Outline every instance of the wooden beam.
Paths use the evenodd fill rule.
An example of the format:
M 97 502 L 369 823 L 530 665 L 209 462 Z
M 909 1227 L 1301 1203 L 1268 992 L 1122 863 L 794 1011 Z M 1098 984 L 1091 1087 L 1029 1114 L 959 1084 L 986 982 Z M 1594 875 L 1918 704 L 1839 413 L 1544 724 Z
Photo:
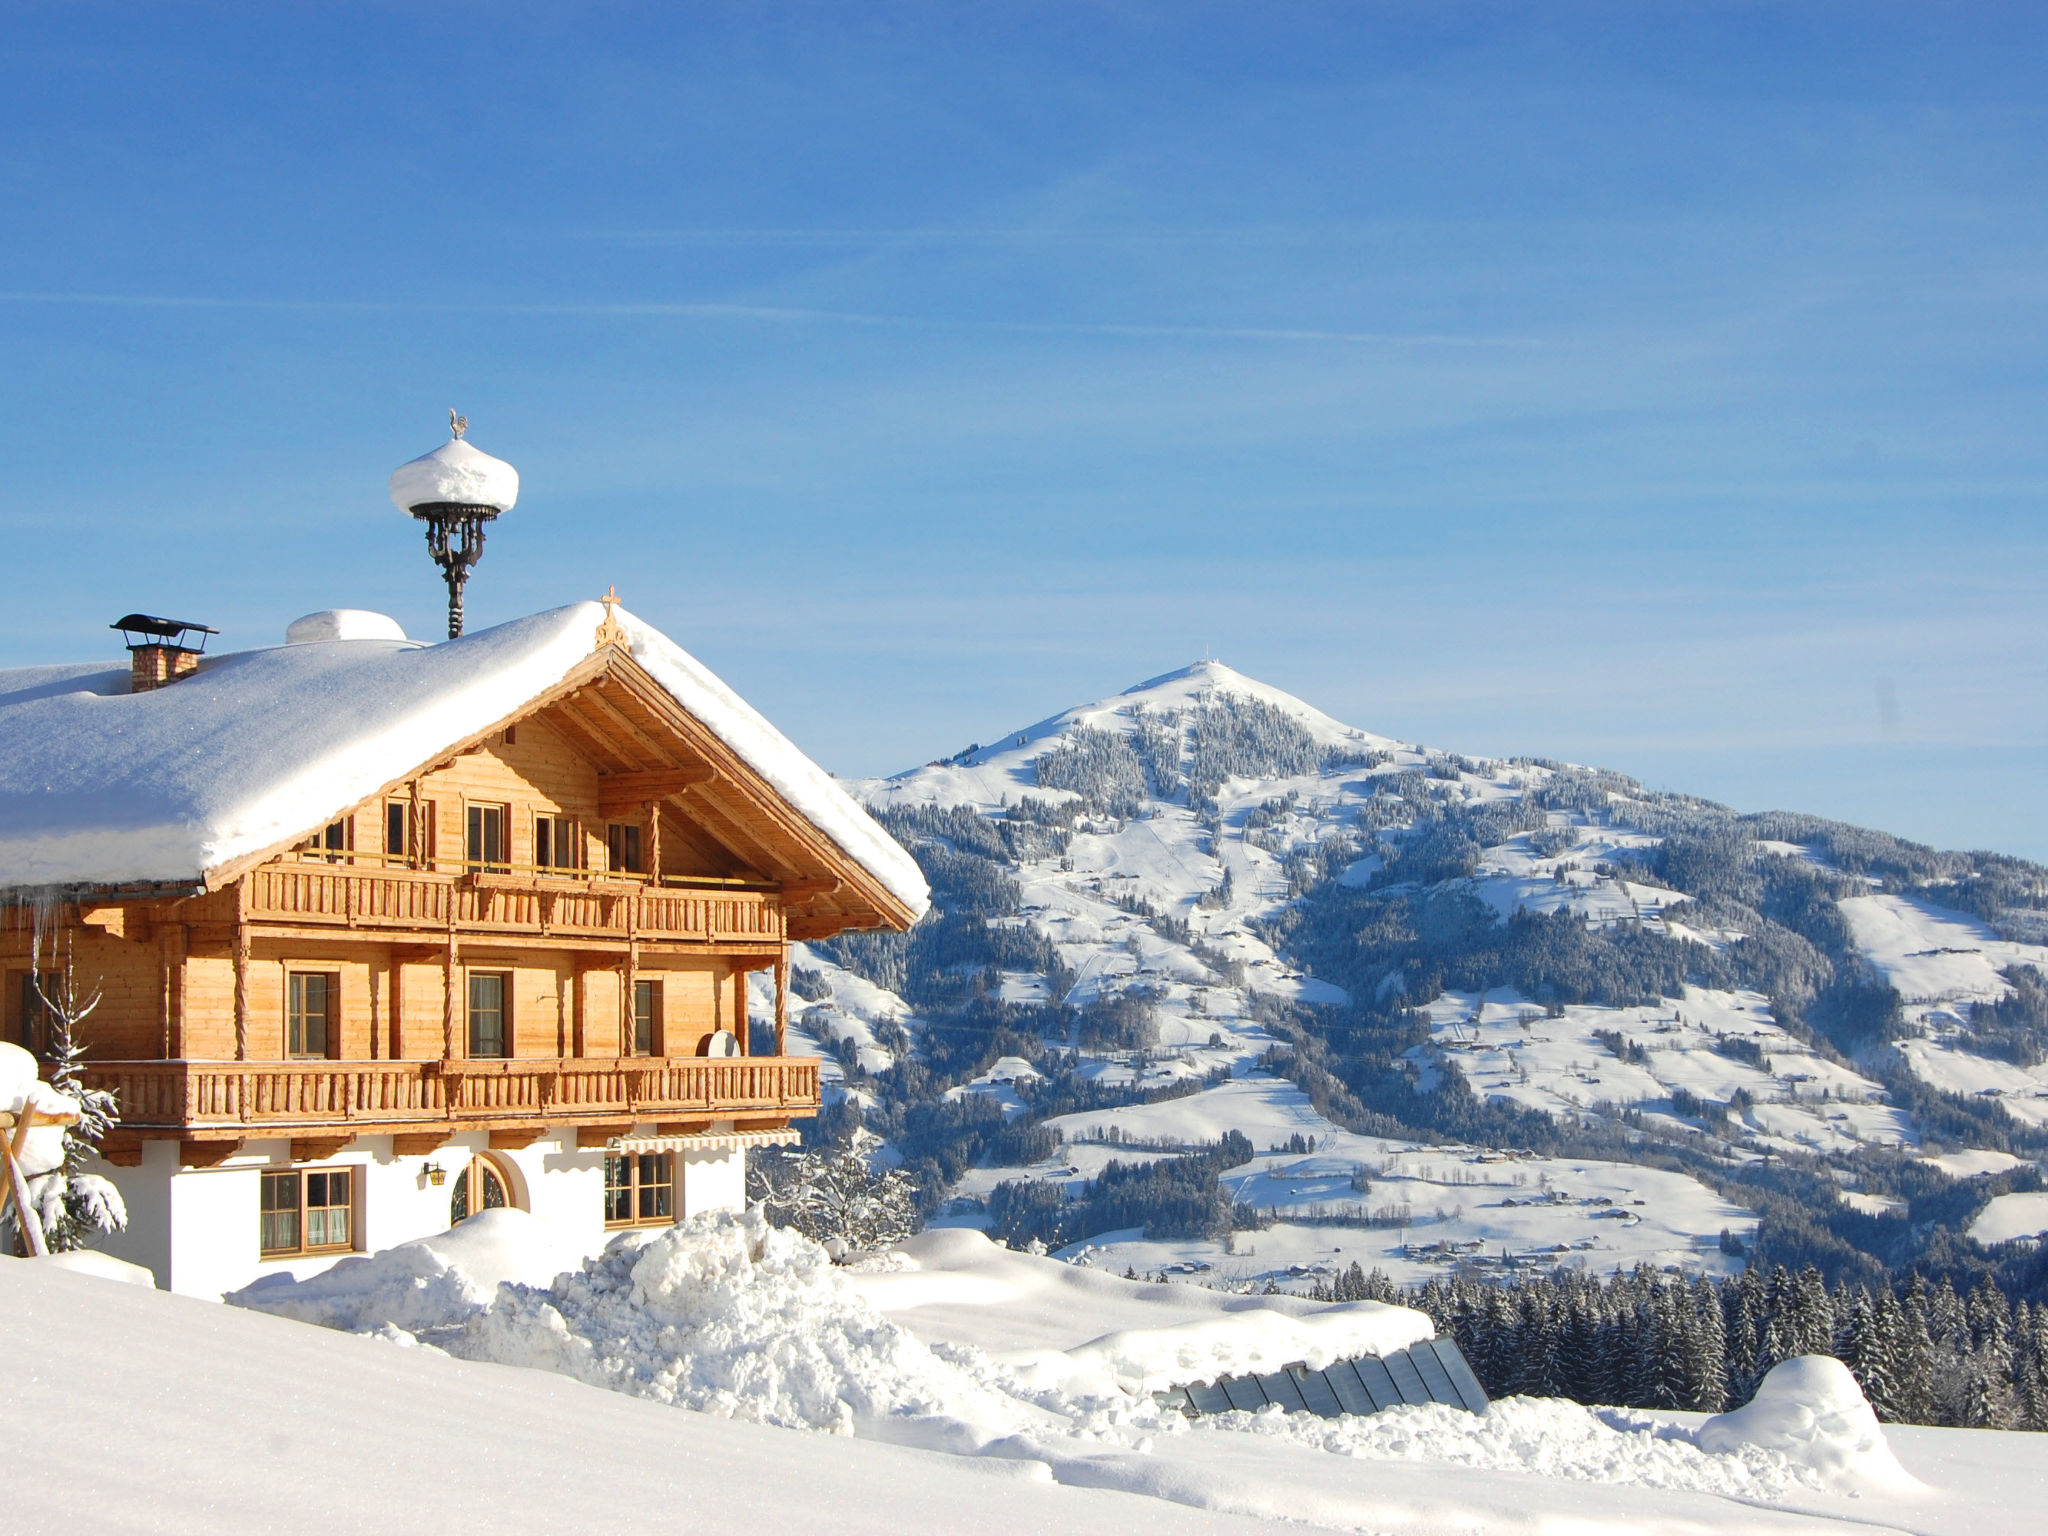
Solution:
M 657 1122 L 655 1131 L 656 1135 L 669 1136 L 704 1133 L 710 1130 L 712 1123 L 709 1119 L 693 1119 L 695 1120 Z
M 804 878 L 783 882 L 777 894 L 785 905 L 793 905 L 821 896 L 835 894 L 842 889 L 843 883 L 838 877 Z
M 236 924 L 233 948 L 233 1011 L 236 1060 L 248 1060 L 250 935 L 246 918 L 247 886 L 245 881 L 237 889 L 238 906 L 242 913 Z
M 115 1129 L 108 1132 L 103 1138 L 98 1149 L 98 1155 L 105 1161 L 115 1166 L 128 1167 L 139 1166 L 142 1160 L 143 1142 L 139 1135 Z
M 290 1153 L 293 1162 L 320 1162 L 332 1157 L 356 1137 L 352 1130 L 344 1134 L 333 1135 L 293 1136 L 290 1140 Z
M 789 977 L 789 963 L 786 955 L 778 955 L 774 966 L 775 1000 L 774 1030 L 775 1036 L 775 1049 L 777 1057 L 786 1055 L 788 1015 Z
M 577 1147 L 585 1150 L 605 1147 L 612 1138 L 630 1133 L 632 1122 L 615 1122 L 617 1123 L 585 1124 L 577 1127 Z
M 609 817 L 627 814 L 646 802 L 665 799 L 694 786 L 706 783 L 715 777 L 714 770 L 704 764 L 670 769 L 600 775 L 598 781 L 600 814 Z
M 212 1140 L 183 1140 L 180 1144 L 179 1160 L 182 1167 L 199 1168 L 214 1167 L 241 1151 L 244 1143 L 240 1137 L 232 1139 Z
M 599 689 L 593 688 L 585 691 L 578 701 L 579 707 L 586 707 L 601 717 L 616 741 L 623 741 L 637 748 L 647 758 L 659 763 L 671 757 L 671 744 L 649 734 Z
M 444 1127 L 436 1130 L 416 1133 L 399 1133 L 392 1136 L 393 1154 L 399 1156 L 424 1155 L 433 1152 L 448 1142 L 452 1135 L 452 1127 Z
M 494 1149 L 515 1150 L 530 1146 L 546 1132 L 548 1126 L 544 1124 L 516 1125 L 493 1130 L 489 1134 L 489 1146 Z

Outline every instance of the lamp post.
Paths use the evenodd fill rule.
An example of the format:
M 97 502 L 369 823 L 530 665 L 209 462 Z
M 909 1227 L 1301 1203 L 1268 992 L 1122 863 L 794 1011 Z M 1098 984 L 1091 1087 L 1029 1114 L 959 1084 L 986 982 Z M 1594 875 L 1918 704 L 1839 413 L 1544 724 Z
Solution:
M 433 452 L 400 466 L 391 477 L 390 492 L 394 503 L 424 524 L 429 553 L 442 572 L 449 594 L 449 639 L 460 637 L 464 624 L 463 593 L 470 571 L 481 560 L 486 524 L 516 504 L 519 476 L 511 465 L 482 452 L 464 439 L 468 421 L 450 409 L 451 440 Z

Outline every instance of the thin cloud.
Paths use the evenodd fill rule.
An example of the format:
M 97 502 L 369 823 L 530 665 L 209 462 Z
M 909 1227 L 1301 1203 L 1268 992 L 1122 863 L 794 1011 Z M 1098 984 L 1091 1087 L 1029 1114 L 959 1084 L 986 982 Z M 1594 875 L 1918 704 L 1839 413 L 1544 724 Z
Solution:
M 1364 331 L 1308 327 L 1218 326 L 1078 321 L 1040 321 L 937 317 L 779 306 L 657 301 L 530 303 L 302 299 L 0 290 L 0 303 L 204 310 L 320 313 L 457 314 L 547 317 L 721 319 L 783 324 L 821 324 L 859 327 L 1162 339 L 1433 347 L 1524 347 L 1538 344 L 1534 338 Z

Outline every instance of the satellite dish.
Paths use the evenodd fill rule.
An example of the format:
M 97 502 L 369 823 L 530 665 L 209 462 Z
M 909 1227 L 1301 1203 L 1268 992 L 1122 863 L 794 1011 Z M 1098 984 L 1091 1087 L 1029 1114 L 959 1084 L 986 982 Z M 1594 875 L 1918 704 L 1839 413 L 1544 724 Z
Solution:
M 739 1040 L 731 1030 L 719 1029 L 707 1037 L 701 1050 L 705 1056 L 715 1058 L 731 1058 L 743 1055 Z

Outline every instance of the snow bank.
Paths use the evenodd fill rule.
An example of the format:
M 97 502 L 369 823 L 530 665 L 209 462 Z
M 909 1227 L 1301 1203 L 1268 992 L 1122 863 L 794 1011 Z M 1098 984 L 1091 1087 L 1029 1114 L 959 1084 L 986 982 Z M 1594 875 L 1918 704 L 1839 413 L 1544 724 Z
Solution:
M 1435 1336 L 1431 1319 L 1417 1310 L 1370 1301 L 1338 1304 L 1304 1317 L 1263 1310 L 1228 1314 L 1161 1328 L 1118 1331 L 1058 1355 L 1073 1374 L 1103 1376 L 1130 1394 L 1148 1393 L 1221 1376 L 1275 1371 L 1298 1361 L 1317 1371 L 1338 1360 L 1389 1353 Z
M 123 1283 L 154 1289 L 157 1283 L 152 1272 L 145 1267 L 124 1261 L 102 1252 L 85 1249 L 77 1249 L 46 1255 L 33 1261 L 39 1264 L 48 1265 Z
M 348 1259 L 304 1280 L 285 1274 L 270 1275 L 225 1298 L 230 1303 L 348 1332 L 378 1332 L 389 1326 L 410 1333 L 452 1326 L 490 1305 L 501 1283 L 546 1285 L 564 1271 L 578 1268 L 587 1256 L 580 1247 L 564 1243 L 547 1223 L 514 1208 L 480 1212 L 446 1233 Z
M 1765 1448 L 1810 1471 L 1822 1486 L 1841 1492 L 1907 1492 L 1921 1487 L 1896 1461 L 1877 1418 L 1847 1366 L 1829 1356 L 1801 1356 L 1781 1362 L 1768 1373 L 1751 1401 L 1741 1408 L 1707 1419 L 1696 1432 L 1696 1444 L 1710 1452 L 1738 1455 L 1747 1447 Z
M 1272 1409 L 1204 1417 L 1198 1429 L 1265 1435 L 1359 1459 L 1434 1462 L 1490 1471 L 1515 1472 L 1583 1481 L 1709 1492 L 1747 1499 L 1777 1500 L 1800 1489 L 1824 1489 L 1821 1475 L 1784 1453 L 1741 1441 L 1722 1451 L 1707 1451 L 1688 1437 L 1623 1410 L 1589 1408 L 1564 1400 L 1517 1397 L 1493 1401 L 1483 1415 L 1435 1404 L 1394 1408 L 1375 1415 L 1324 1419 Z
M 508 1285 L 490 1307 L 470 1318 L 456 1337 L 434 1341 L 463 1358 L 554 1370 L 591 1384 L 730 1418 L 849 1434 L 858 1427 L 894 1439 L 889 1421 L 944 1420 L 963 1429 L 943 1437 L 975 1443 L 1019 1427 L 1015 1409 L 878 1312 L 849 1288 L 821 1246 L 796 1233 L 772 1227 L 756 1212 L 710 1212 L 639 1242 L 616 1242 L 601 1256 L 546 1290 Z

